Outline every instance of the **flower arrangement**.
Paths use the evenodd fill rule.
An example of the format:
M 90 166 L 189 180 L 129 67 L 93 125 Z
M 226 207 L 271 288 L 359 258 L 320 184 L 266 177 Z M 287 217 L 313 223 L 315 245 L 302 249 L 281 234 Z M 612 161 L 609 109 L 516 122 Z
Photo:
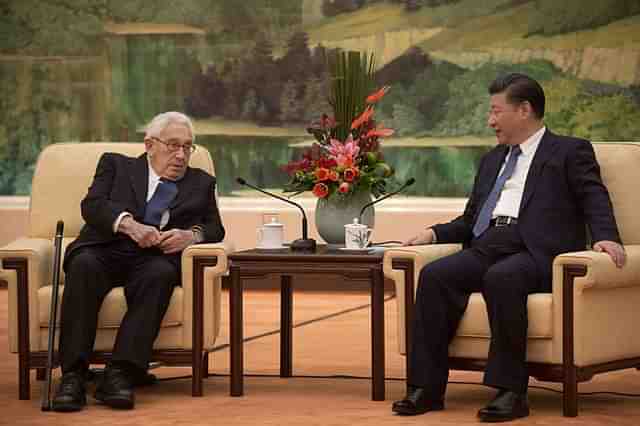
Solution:
M 380 147 L 380 138 L 392 135 L 394 131 L 376 123 L 374 119 L 374 106 L 390 88 L 385 86 L 366 97 L 363 110 L 356 118 L 352 120 L 345 140 L 339 140 L 336 136 L 338 125 L 335 118 L 324 114 L 319 121 L 313 122 L 307 130 L 317 140 L 304 153 L 301 160 L 289 162 L 283 169 L 290 175 L 290 180 L 284 188 L 285 192 L 301 192 L 309 190 L 319 199 L 329 198 L 336 194 L 343 197 L 361 191 L 368 191 L 377 198 L 386 193 L 386 182 L 394 174 L 394 170 L 385 162 Z

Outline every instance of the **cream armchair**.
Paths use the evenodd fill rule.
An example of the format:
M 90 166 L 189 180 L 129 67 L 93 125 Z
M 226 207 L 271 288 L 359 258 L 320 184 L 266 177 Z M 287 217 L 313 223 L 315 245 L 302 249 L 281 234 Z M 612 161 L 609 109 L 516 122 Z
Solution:
M 46 363 L 53 256 L 53 238 L 57 220 L 65 222 L 63 249 L 77 236 L 83 223 L 80 213 L 80 201 L 84 197 L 93 177 L 99 157 L 105 152 L 117 152 L 132 156 L 140 155 L 144 150 L 143 143 L 61 143 L 48 146 L 39 156 L 33 179 L 29 216 L 28 235 L 0 249 L 1 268 L 0 281 L 8 282 L 9 298 L 9 351 L 19 355 L 19 399 L 30 399 L 30 370 L 35 368 L 42 379 Z M 214 244 L 198 244 L 185 249 L 182 258 L 182 285 L 175 288 L 154 347 L 154 359 L 168 365 L 192 366 L 193 371 L 192 396 L 202 396 L 202 378 L 207 375 L 208 351 L 212 350 L 220 328 L 221 278 L 227 271 L 227 254 L 234 249 L 229 242 Z M 102 363 L 106 361 L 113 346 L 118 327 L 126 310 L 126 302 L 122 287 L 116 287 L 107 296 L 100 310 L 93 362 Z M 191 159 L 191 166 L 201 168 L 214 175 L 213 162 L 207 150 L 199 145 Z M 62 272 L 59 304 L 64 290 L 64 276 Z
M 528 301 L 528 345 L 527 356 L 530 375 L 541 380 L 563 383 L 563 412 L 565 416 L 577 416 L 577 383 L 590 380 L 597 373 L 640 366 L 640 331 L 636 331 L 640 320 L 640 218 L 638 211 L 640 192 L 635 186 L 640 180 L 640 144 L 603 143 L 594 145 L 604 181 L 609 189 L 619 229 L 627 254 L 627 264 L 621 269 L 617 269 L 607 254 L 585 251 L 561 254 L 553 262 L 552 294 L 532 294 Z M 462 245 L 452 244 L 392 248 L 384 253 L 384 270 L 386 277 L 395 280 L 398 309 L 399 352 L 404 354 L 411 345 L 409 329 L 411 323 L 415 290 L 420 271 L 427 263 L 460 250 Z M 480 293 L 474 293 L 449 348 L 451 369 L 470 370 L 483 370 L 488 354 L 490 332 L 485 303 Z

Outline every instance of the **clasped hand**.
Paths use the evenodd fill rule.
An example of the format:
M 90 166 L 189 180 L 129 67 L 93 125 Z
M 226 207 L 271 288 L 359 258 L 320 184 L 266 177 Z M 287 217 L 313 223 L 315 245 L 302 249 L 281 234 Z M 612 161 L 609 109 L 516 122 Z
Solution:
M 180 252 L 190 245 L 194 243 L 194 236 L 192 231 L 188 230 L 173 229 L 165 231 L 160 231 L 154 227 L 137 222 L 132 217 L 127 216 L 122 221 L 119 229 L 131 238 L 142 248 L 147 248 L 156 246 L 162 250 L 165 254 Z

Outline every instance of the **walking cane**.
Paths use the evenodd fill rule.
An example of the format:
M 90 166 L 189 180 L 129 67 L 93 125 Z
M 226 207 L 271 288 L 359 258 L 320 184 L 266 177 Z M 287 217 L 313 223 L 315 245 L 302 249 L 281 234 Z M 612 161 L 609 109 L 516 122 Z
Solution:
M 60 276 L 60 269 L 62 246 L 63 231 L 64 225 L 63 221 L 57 221 L 56 232 L 54 242 L 54 259 L 53 268 L 52 291 L 49 324 L 48 347 L 47 362 L 45 372 L 45 380 L 43 384 L 43 388 L 41 404 L 42 411 L 49 411 L 51 408 L 51 399 L 52 371 L 54 367 L 54 348 L 56 328 L 56 323 L 58 300 L 58 292 Z

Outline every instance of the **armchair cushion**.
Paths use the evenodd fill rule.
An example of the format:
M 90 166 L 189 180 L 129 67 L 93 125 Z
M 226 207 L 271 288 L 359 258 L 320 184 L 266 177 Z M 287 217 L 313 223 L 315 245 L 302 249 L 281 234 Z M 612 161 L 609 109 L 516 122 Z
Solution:
M 100 310 L 98 318 L 98 329 L 118 328 L 127 310 L 127 305 L 123 287 L 114 287 L 107 295 Z M 161 324 L 161 327 L 170 327 L 182 325 L 183 320 L 183 289 L 177 285 L 174 289 L 169 305 Z M 41 328 L 48 328 L 52 286 L 48 285 L 39 289 L 38 292 L 39 305 L 46 308 L 39 310 L 39 324 Z M 64 286 L 59 286 L 58 312 L 61 312 L 60 307 L 64 290 Z M 59 328 L 60 322 L 60 315 L 58 315 L 56 324 Z

